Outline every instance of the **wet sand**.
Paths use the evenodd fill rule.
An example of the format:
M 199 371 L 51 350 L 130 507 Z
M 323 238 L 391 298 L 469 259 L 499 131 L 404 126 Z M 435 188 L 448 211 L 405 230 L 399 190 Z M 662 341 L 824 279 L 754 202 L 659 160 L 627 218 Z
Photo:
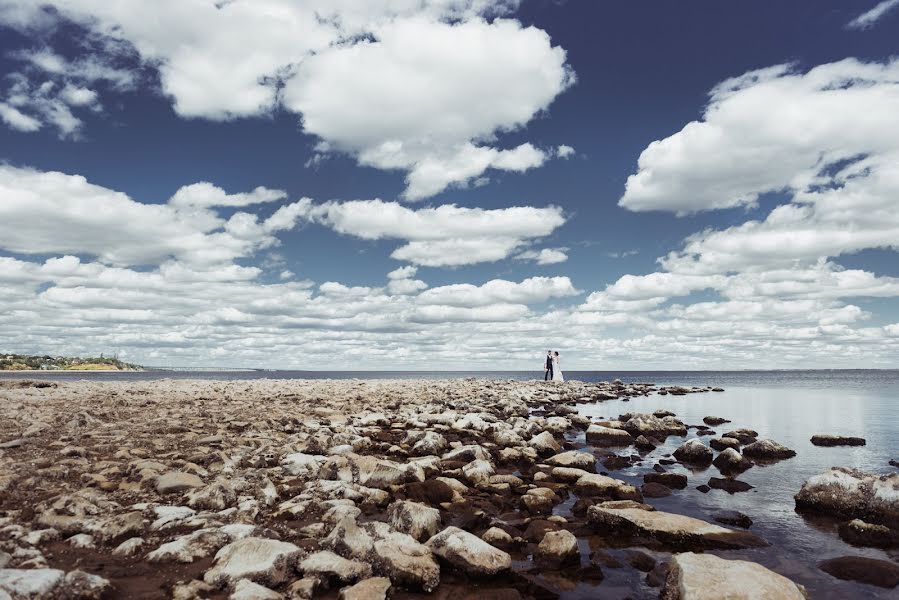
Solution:
M 131 598 L 223 598 L 255 581 L 286 597 L 335 598 L 355 582 L 386 575 L 392 598 L 654 598 L 677 587 L 671 564 L 681 552 L 710 551 L 721 557 L 763 562 L 774 571 L 791 574 L 773 561 L 757 558 L 769 542 L 734 524 L 714 524 L 726 531 L 691 530 L 692 522 L 676 530 L 636 528 L 621 515 L 640 517 L 657 503 L 656 515 L 688 514 L 705 522 L 712 520 L 673 498 L 683 491 L 614 474 L 623 464 L 653 466 L 656 472 L 679 472 L 671 453 L 687 436 L 687 425 L 664 413 L 603 421 L 580 414 L 601 412 L 602 403 L 634 398 L 664 410 L 670 399 L 690 394 L 715 394 L 708 388 L 661 389 L 649 384 L 459 380 L 243 380 L 111 381 L 1 381 L 0 389 L 0 559 L 0 569 L 59 569 L 69 577 L 52 585 L 51 596 Z M 256 538 L 286 543 L 289 566 L 277 565 L 237 579 L 215 579 L 216 554 Z M 352 546 L 345 528 L 358 529 L 357 539 L 373 541 L 388 560 Z M 834 579 L 834 590 L 869 590 L 872 598 L 895 592 Z M 310 557 L 338 564 L 331 550 L 349 563 L 322 571 Z M 439 534 L 452 526 L 462 531 L 451 544 L 441 545 Z M 626 438 L 621 448 L 601 441 L 604 434 Z M 71 575 L 80 571 L 98 576 L 85 582 Z M 827 597 L 827 586 L 817 586 L 814 597 Z

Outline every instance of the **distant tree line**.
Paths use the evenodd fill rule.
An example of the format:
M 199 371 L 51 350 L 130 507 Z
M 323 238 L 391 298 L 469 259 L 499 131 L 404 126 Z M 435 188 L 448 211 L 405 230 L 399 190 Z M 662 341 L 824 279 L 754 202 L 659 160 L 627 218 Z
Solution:
M 97 357 L 73 357 L 44 355 L 0 354 L 0 370 L 137 370 L 142 368 L 138 365 L 121 361 L 116 356 L 107 357 L 102 354 Z

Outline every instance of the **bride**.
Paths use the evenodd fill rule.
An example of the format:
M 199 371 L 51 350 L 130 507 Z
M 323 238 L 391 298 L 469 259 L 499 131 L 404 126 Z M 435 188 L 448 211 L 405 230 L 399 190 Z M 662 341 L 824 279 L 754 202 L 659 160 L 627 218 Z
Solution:
M 558 381 L 563 382 L 564 378 L 561 370 L 559 352 L 555 350 L 553 361 L 554 362 L 553 369 L 553 374 L 552 381 Z

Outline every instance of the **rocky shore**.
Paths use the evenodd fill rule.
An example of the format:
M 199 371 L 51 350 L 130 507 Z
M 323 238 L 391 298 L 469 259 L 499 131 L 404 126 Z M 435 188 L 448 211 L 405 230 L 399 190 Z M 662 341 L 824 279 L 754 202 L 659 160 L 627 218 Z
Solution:
M 664 396 L 714 392 L 721 388 L 662 388 L 649 384 L 464 380 L 298 380 L 95 382 L 38 382 L 0 380 L 0 600 L 75 598 L 329 598 L 371 600 L 386 598 L 558 598 L 577 593 L 582 583 L 600 587 L 610 569 L 631 570 L 652 596 L 675 600 L 729 597 L 777 599 L 806 598 L 804 587 L 755 562 L 728 557 L 728 551 L 765 547 L 769 541 L 747 530 L 752 520 L 736 511 L 722 512 L 713 522 L 655 509 L 651 500 L 687 486 L 686 476 L 665 469 L 675 462 L 719 469 L 706 486 L 740 492 L 739 474 L 755 466 L 792 459 L 797 453 L 746 428 L 716 434 L 709 427 L 728 423 L 723 417 L 707 416 L 702 425 L 687 425 L 665 409 Z M 895 549 L 899 540 L 899 473 L 884 477 L 837 468 L 797 486 L 796 509 L 840 520 L 839 536 L 858 546 Z M 824 572 L 886 588 L 898 585 L 896 562 L 847 556 L 821 565 Z M 601 422 L 578 415 L 578 405 L 650 395 L 661 395 L 657 412 L 627 414 Z M 608 474 L 616 463 L 656 461 L 640 487 Z M 685 436 L 691 427 L 698 433 L 669 456 L 652 454 L 665 438 Z M 821 444 L 864 443 L 821 435 Z

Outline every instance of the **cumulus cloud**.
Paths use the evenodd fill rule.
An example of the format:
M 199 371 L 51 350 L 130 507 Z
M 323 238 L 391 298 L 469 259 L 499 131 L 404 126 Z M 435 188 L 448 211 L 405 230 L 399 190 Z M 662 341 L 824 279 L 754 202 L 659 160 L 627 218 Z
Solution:
M 180 208 L 193 207 L 242 207 L 257 204 L 282 200 L 287 196 L 286 191 L 270 189 L 261 186 L 248 193 L 229 194 L 222 189 L 208 182 L 200 182 L 179 188 L 169 201 L 170 205 Z
M 881 63 L 867 63 L 848 59 L 814 68 L 803 74 L 783 65 L 757 70 L 723 82 L 713 89 L 702 121 L 691 122 L 675 135 L 652 143 L 640 154 L 637 173 L 629 177 L 620 205 L 633 211 L 666 210 L 680 214 L 754 204 L 761 194 L 788 189 L 803 189 L 812 184 L 819 186 L 833 181 L 829 170 L 854 157 L 867 157 L 875 163 L 896 152 L 899 126 L 899 59 Z
M 468 284 L 457 284 L 433 288 L 419 294 L 417 303 L 427 305 L 440 305 L 470 308 L 495 304 L 520 304 L 525 305 L 544 302 L 553 298 L 563 298 L 577 295 L 582 293 L 575 288 L 568 277 L 533 277 L 518 283 L 500 279 L 491 280 L 480 286 Z
M 54 0 L 47 2 L 56 12 L 30 9 L 28 0 L 12 0 L 0 15 L 10 25 L 26 29 L 58 18 L 76 22 L 104 42 L 102 52 L 79 61 L 68 61 L 47 47 L 18 53 L 41 76 L 57 76 L 57 89 L 72 78 L 124 86 L 133 82 L 132 74 L 111 65 L 114 59 L 135 54 L 144 65 L 157 70 L 163 94 L 171 99 L 178 115 L 218 120 L 268 115 L 281 106 L 299 115 L 304 131 L 320 139 L 316 154 L 307 164 L 318 165 L 329 152 L 347 153 L 364 165 L 407 172 L 406 200 L 428 198 L 449 187 L 483 181 L 487 169 L 520 172 L 540 166 L 553 154 L 526 143 L 503 149 L 497 138 L 503 133 L 522 128 L 576 80 L 562 48 L 553 46 L 547 32 L 502 17 L 517 9 L 517 0 L 379 0 L 374 2 L 254 0 L 187 2 L 179 0 L 108 2 L 97 0 Z M 22 119 L 7 118 L 21 126 Z
M 847 24 L 847 28 L 854 29 L 867 29 L 872 27 L 879 20 L 899 5 L 899 0 L 883 0 L 876 5 L 871 9 L 861 14 Z
M 574 155 L 576 153 L 575 149 L 571 146 L 562 144 L 558 146 L 556 150 L 556 155 L 560 158 L 564 159 Z

